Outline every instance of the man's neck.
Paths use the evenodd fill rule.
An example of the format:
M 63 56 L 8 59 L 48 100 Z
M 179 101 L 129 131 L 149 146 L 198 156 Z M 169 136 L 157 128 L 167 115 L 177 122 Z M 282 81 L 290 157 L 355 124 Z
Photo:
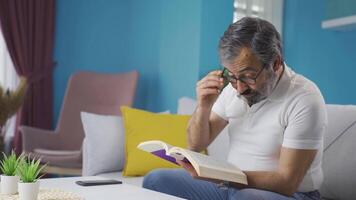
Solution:
M 277 81 L 274 87 L 273 86 L 273 90 L 276 88 L 280 81 L 284 73 L 285 67 L 285 66 L 283 63 L 279 68 L 277 73 L 279 73 L 278 76 L 279 76 Z

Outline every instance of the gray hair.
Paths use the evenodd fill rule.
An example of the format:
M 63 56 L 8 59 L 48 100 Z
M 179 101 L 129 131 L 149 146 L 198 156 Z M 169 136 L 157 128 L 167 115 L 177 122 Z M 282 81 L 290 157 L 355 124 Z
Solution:
M 220 59 L 222 63 L 231 63 L 236 56 L 238 56 L 242 48 L 250 48 L 254 54 L 260 61 L 264 66 L 271 66 L 275 61 L 278 55 L 283 63 L 282 46 L 280 35 L 273 25 L 267 21 L 259 18 L 245 17 L 240 20 L 230 25 L 221 38 L 219 44 L 219 49 Z

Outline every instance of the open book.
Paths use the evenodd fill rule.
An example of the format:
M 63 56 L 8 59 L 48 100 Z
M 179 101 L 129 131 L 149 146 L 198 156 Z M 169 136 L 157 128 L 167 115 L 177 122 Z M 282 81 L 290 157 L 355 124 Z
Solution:
M 177 164 L 176 159 L 189 163 L 193 166 L 197 173 L 200 177 L 209 178 L 239 183 L 247 185 L 247 178 L 245 174 L 237 167 L 225 161 L 216 160 L 209 156 L 182 148 L 172 146 L 164 142 L 156 140 L 141 142 L 137 147 L 142 150 L 153 154 L 161 158 L 171 162 Z

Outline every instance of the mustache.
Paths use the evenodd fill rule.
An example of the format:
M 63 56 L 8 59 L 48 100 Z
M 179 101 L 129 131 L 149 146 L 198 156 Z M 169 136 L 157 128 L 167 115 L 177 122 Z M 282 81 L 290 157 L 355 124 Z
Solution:
M 247 89 L 243 92 L 239 94 L 241 95 L 248 95 L 255 92 L 255 91 L 249 88 L 250 89 Z

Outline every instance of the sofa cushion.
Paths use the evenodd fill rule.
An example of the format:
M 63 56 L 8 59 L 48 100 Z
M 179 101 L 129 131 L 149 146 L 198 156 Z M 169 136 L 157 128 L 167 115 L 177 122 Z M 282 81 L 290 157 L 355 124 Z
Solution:
M 226 126 L 213 142 L 208 146 L 207 151 L 208 154 L 216 159 L 221 160 L 226 160 L 227 158 L 229 146 L 228 126 Z M 188 97 L 183 97 L 178 100 L 178 106 L 177 113 L 180 114 L 188 114 L 192 115 L 195 110 L 197 105 L 196 100 Z
M 81 112 L 81 117 L 84 130 L 85 136 L 83 143 L 83 168 L 82 173 L 84 176 L 88 176 L 95 175 L 100 173 L 116 171 L 122 170 L 124 163 L 125 159 L 124 150 L 124 130 L 122 122 L 122 118 L 119 116 L 115 116 L 101 115 L 84 112 Z
M 345 200 L 356 199 L 356 190 L 354 189 L 356 185 L 356 178 L 354 177 L 356 173 L 356 157 L 354 153 L 355 152 L 356 136 L 356 106 L 327 105 L 328 125 L 325 137 L 324 148 L 323 163 L 324 181 L 320 190 L 323 197 L 330 199 Z
M 123 172 L 123 176 L 142 176 L 153 169 L 160 168 L 177 168 L 179 166 L 140 150 L 136 147 L 140 143 L 149 140 L 160 140 L 172 145 L 187 148 L 186 129 L 190 115 L 181 115 L 159 114 L 127 107 L 121 107 L 125 130 L 125 136 L 126 140 L 125 143 L 126 161 Z
M 177 114 L 187 115 L 191 115 L 193 114 L 195 110 L 197 105 L 196 100 L 188 97 L 183 97 L 178 100 Z

